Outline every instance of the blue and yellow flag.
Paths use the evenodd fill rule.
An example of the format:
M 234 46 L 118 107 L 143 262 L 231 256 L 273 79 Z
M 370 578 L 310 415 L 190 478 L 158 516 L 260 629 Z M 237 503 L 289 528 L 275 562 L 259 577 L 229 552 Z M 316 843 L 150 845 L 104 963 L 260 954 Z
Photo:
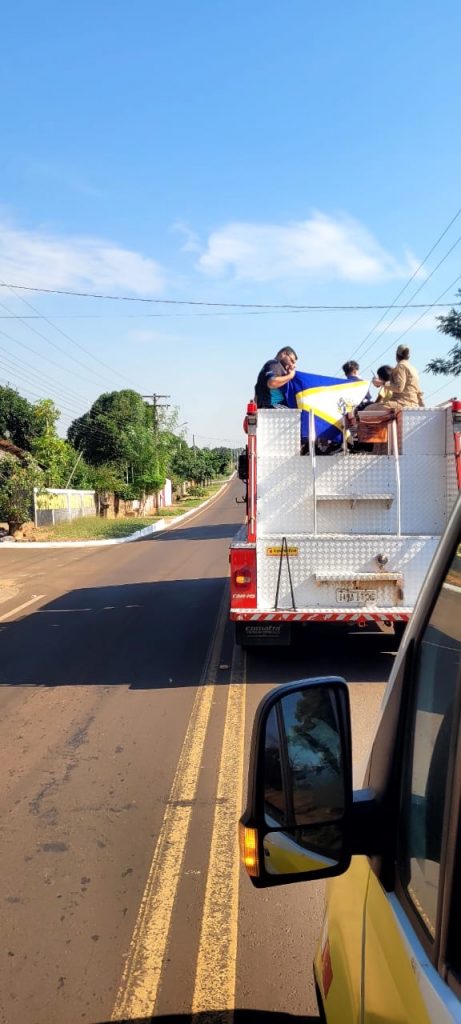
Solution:
M 331 377 L 297 371 L 294 378 L 283 388 L 288 407 L 301 409 L 303 413 L 301 420 L 301 438 L 309 438 L 309 411 L 313 411 L 315 415 L 315 426 L 316 436 L 325 440 L 342 441 L 342 406 L 352 411 L 365 397 L 369 388 L 369 381 Z

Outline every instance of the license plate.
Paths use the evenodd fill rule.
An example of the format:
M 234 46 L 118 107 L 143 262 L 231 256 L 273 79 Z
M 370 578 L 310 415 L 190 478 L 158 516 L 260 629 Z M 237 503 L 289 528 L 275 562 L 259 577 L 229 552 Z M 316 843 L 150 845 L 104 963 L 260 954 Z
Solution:
M 370 604 L 377 604 L 377 591 L 375 590 L 364 588 L 342 588 L 336 590 L 336 603 L 339 604 L 355 605 Z

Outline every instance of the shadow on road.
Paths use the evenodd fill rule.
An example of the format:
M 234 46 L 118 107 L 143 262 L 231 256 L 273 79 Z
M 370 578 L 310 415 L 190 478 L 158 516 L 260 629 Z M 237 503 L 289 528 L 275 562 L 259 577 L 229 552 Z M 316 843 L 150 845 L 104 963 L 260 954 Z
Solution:
M 77 589 L 65 593 L 17 621 L 0 623 L 0 685 L 58 686 L 63 685 L 125 685 L 132 689 L 186 687 L 200 685 L 207 652 L 214 634 L 218 610 L 229 580 L 224 577 L 198 579 L 182 579 Z M 292 648 L 252 648 L 247 654 L 247 680 L 251 683 L 275 684 L 315 675 L 341 675 L 353 681 L 382 681 L 388 677 L 397 643 L 396 637 L 352 632 L 345 627 L 328 624 L 309 624 L 305 629 L 298 628 Z M 228 683 L 233 641 L 233 625 L 228 621 L 217 674 L 217 683 Z
M 289 1013 L 254 1010 L 236 1009 L 232 1011 L 216 1010 L 193 1014 L 170 1014 L 146 1017 L 127 1020 L 123 1019 L 116 1019 L 115 1024 L 320 1024 L 319 1016 L 294 1015 Z M 94 1024 L 114 1024 L 114 1018 L 110 1021 L 99 1021 Z
M 232 538 L 241 527 L 241 522 L 233 523 L 227 523 L 190 527 L 186 526 L 178 528 L 170 528 L 166 531 L 155 534 L 148 535 L 132 543 L 140 543 L 153 541 L 165 543 L 177 540 L 204 541 L 218 539 Z
M 384 634 L 376 629 L 361 629 L 347 624 L 327 623 L 308 623 L 304 626 L 299 625 L 294 633 L 291 648 L 275 647 L 264 650 L 260 648 L 249 648 L 247 656 L 247 678 L 254 683 L 266 683 L 268 676 L 275 685 L 309 676 L 339 675 L 355 683 L 383 682 L 388 679 L 399 644 L 399 637 L 392 634 Z
M 103 686 L 126 685 L 132 688 L 162 688 L 196 686 L 200 683 L 207 652 L 213 635 L 219 606 L 228 582 L 226 577 L 185 579 L 76 589 L 61 595 L 20 620 L 0 623 L 0 685 L 98 685 Z

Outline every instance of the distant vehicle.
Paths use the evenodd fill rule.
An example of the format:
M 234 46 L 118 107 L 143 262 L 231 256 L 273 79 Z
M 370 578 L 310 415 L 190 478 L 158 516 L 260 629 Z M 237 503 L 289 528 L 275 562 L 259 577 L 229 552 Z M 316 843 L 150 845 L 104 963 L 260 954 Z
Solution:
M 317 453 L 323 439 L 315 437 L 317 419 L 310 413 L 308 454 L 301 455 L 299 410 L 259 410 L 250 402 L 246 419 L 247 454 L 240 459 L 239 474 L 246 482 L 247 521 L 230 544 L 230 617 L 236 624 L 236 641 L 243 645 L 289 643 L 295 625 L 315 621 L 369 623 L 389 632 L 404 630 L 461 485 L 461 401 L 452 401 L 433 409 L 402 409 L 397 416 L 374 426 L 365 422 L 368 442 L 352 455 L 346 441 L 327 457 Z M 347 435 L 347 414 L 343 414 L 344 439 Z
M 460 495 L 423 586 L 389 680 L 362 790 L 352 792 L 352 753 L 348 689 L 344 680 L 337 678 L 303 680 L 271 691 L 259 706 L 254 723 L 249 773 L 248 804 L 240 825 L 242 859 L 255 886 L 263 887 L 329 877 L 323 930 L 313 965 L 321 1019 L 328 1024 L 446 1024 L 461 1021 L 461 944 L 459 940 L 459 913 L 461 890 L 461 499 Z

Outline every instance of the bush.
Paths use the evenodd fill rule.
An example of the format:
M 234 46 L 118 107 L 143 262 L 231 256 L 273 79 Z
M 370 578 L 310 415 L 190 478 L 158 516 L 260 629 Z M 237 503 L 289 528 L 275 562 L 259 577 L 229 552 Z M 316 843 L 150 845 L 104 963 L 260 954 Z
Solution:
M 43 486 L 44 478 L 43 473 L 38 465 L 32 457 L 28 456 L 20 461 L 15 457 L 8 455 L 0 459 L 0 519 L 7 522 L 11 532 L 33 517 L 33 494 L 34 488 Z
M 194 485 L 189 488 L 187 497 L 202 497 L 207 495 L 207 491 L 206 487 L 198 485 Z

